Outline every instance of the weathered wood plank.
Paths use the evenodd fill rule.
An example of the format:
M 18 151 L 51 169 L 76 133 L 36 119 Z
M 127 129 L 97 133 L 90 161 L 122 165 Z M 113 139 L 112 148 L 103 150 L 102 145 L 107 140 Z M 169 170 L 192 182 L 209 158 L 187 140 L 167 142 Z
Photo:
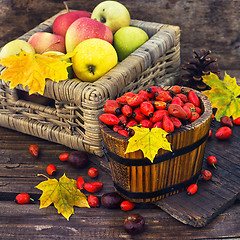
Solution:
M 62 216 L 57 214 L 56 210 L 52 205 L 46 209 L 39 209 L 36 204 L 22 205 L 17 205 L 13 202 L 4 202 L 0 201 L 0 230 L 2 239 L 10 239 L 14 237 L 18 239 L 103 239 L 107 240 L 120 239 L 159 239 L 159 235 L 162 239 L 166 239 L 170 240 L 175 239 L 219 239 L 226 238 L 238 239 L 240 236 L 239 219 L 240 209 L 240 203 L 236 203 L 234 206 L 218 216 L 218 220 L 217 218 L 204 228 L 199 229 L 184 225 L 180 223 L 170 216 L 158 208 L 150 208 L 146 209 L 139 207 L 134 211 L 141 214 L 145 218 L 146 222 L 145 230 L 140 236 L 132 237 L 125 233 L 123 226 L 123 222 L 128 213 L 117 210 L 104 209 L 104 208 L 93 209 L 75 208 L 75 214 L 71 216 L 70 221 L 66 221 Z

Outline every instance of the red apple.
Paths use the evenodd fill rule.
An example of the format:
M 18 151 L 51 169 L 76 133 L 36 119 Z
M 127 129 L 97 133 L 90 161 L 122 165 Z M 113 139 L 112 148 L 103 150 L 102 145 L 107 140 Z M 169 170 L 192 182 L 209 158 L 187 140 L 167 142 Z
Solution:
M 73 52 L 74 48 L 81 42 L 88 39 L 93 38 L 99 38 L 108 42 L 112 44 L 113 42 L 113 34 L 110 28 L 106 26 L 102 23 L 96 20 L 89 18 L 83 17 L 76 20 L 76 21 L 71 24 L 66 33 L 65 39 L 66 49 L 67 52 Z
M 64 14 L 59 15 L 54 21 L 53 24 L 52 29 L 54 34 L 60 35 L 64 37 L 65 37 L 66 32 L 69 27 L 73 22 L 79 18 L 83 17 L 87 17 L 90 18 L 91 16 L 92 15 L 88 12 L 86 11 L 71 11 L 73 12 L 68 12 Z
M 63 36 L 58 35 L 46 32 L 38 32 L 36 33 L 35 33 L 29 38 L 28 43 L 30 43 L 33 47 L 35 49 L 36 53 L 41 53 L 39 54 L 49 51 L 57 51 L 65 53 L 65 40 Z

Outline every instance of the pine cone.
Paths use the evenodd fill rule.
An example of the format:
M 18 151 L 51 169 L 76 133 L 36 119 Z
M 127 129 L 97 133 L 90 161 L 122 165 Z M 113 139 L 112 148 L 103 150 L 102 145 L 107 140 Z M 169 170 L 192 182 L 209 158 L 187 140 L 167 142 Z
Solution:
M 205 75 L 209 74 L 211 72 L 217 74 L 219 77 L 220 71 L 218 67 L 217 60 L 218 59 L 210 57 L 211 52 L 210 50 L 206 51 L 205 49 L 201 49 L 198 53 L 194 49 L 193 52 L 195 55 L 186 62 L 183 64 L 182 69 L 187 72 L 187 73 L 183 75 L 181 79 L 183 85 L 193 88 L 200 91 L 205 90 L 209 88 L 202 80 L 202 76 Z

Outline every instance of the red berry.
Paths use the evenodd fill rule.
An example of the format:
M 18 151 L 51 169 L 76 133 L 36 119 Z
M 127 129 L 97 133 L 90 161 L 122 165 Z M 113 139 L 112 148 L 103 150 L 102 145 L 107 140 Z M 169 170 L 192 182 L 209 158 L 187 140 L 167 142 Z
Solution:
M 174 131 L 174 125 L 169 116 L 165 115 L 164 114 L 163 121 L 163 128 L 166 132 L 170 133 Z
M 194 91 L 192 90 L 191 90 L 188 95 L 189 101 L 194 104 L 195 107 L 200 107 L 200 101 L 198 97 Z
M 240 125 L 240 117 L 233 119 L 233 123 L 236 125 Z
M 140 122 L 140 123 L 142 127 L 151 129 L 153 126 L 153 124 L 150 120 L 146 119 L 141 121 Z
M 147 92 L 143 90 L 140 90 L 138 94 L 138 96 L 139 96 L 143 97 L 144 101 L 149 101 L 149 96 Z
M 135 96 L 130 97 L 132 98 L 127 98 L 127 101 L 128 105 L 133 107 L 134 105 L 134 107 L 138 106 L 144 101 L 144 97 L 139 95 L 135 95 Z
M 135 120 L 141 122 L 139 121 L 143 120 L 148 118 L 143 114 L 141 112 L 140 107 L 138 107 L 134 109 L 132 116 Z
M 64 162 L 68 160 L 69 153 L 62 153 L 62 155 L 61 153 L 59 157 L 60 161 L 64 161 Z
M 56 167 L 52 164 L 50 164 L 48 165 L 46 170 L 49 175 L 53 175 L 53 177 L 56 173 Z
M 209 139 L 212 135 L 212 130 L 210 128 L 209 133 L 209 137 L 208 135 Z
M 30 145 L 29 150 L 32 156 L 36 158 L 38 157 L 39 153 L 39 147 L 37 145 L 33 144 L 34 145 Z
M 173 123 L 175 128 L 180 128 L 182 126 L 182 122 L 177 118 L 172 116 L 170 116 L 170 118 Z
M 118 98 L 117 97 L 116 102 L 120 104 L 124 104 L 127 103 L 127 97 L 126 96 L 122 96 Z
M 19 194 L 15 197 L 15 199 L 16 203 L 21 204 L 28 204 L 30 201 L 31 199 L 32 201 L 34 200 L 30 198 L 30 195 L 26 193 L 21 193 Z
M 153 116 L 154 108 L 153 104 L 151 102 L 147 101 L 143 102 L 140 104 L 140 107 L 141 113 L 148 117 L 152 117 Z
M 110 113 L 118 115 L 121 113 L 121 105 L 115 100 L 106 100 L 104 107 L 105 114 L 106 113 Z
M 200 116 L 197 112 L 192 112 L 192 114 L 189 120 L 191 123 L 197 120 Z
M 95 207 L 99 207 L 99 198 L 98 197 L 93 195 L 89 195 L 88 198 L 88 202 L 89 206 L 95 208 Z
M 230 138 L 231 134 L 232 136 L 232 132 L 231 128 L 230 128 L 226 126 L 219 128 L 215 134 L 216 138 L 221 139 L 219 140 L 224 140 Z
M 187 115 L 187 119 L 186 120 L 190 119 L 192 115 L 192 113 L 191 108 L 187 105 L 185 105 L 182 107 L 184 111 L 185 111 Z
M 170 115 L 169 114 L 167 110 L 158 110 L 153 113 L 153 117 L 150 118 L 150 120 L 154 123 L 160 121 L 162 121 L 164 116 L 166 115 Z
M 198 189 L 198 188 L 197 184 L 191 184 L 187 189 L 187 193 L 188 195 L 192 195 L 196 193 Z
M 138 125 L 138 123 L 134 120 L 132 120 L 128 122 L 126 126 L 127 128 L 132 127 Z
M 129 211 L 133 209 L 135 206 L 135 204 L 131 202 L 127 201 L 123 201 L 120 205 L 121 210 L 125 211 Z
M 124 105 L 121 110 L 124 115 L 128 117 L 130 117 L 132 114 L 132 108 L 128 105 Z
M 203 180 L 207 181 L 211 179 L 212 175 L 212 173 L 208 170 L 203 170 L 201 173 Z
M 157 127 L 158 128 L 163 128 L 162 123 L 163 122 L 159 121 L 155 123 L 154 122 L 153 128 Z
M 89 192 L 93 193 L 97 192 L 101 190 L 103 186 L 103 183 L 101 182 L 94 182 L 90 183 L 85 183 L 84 185 L 84 189 L 88 191 Z
M 170 90 L 171 91 L 175 93 L 173 94 L 177 94 L 181 93 L 181 87 L 177 85 L 175 85 L 171 87 Z
M 200 116 L 202 112 L 201 108 L 197 107 L 195 107 L 196 112 L 197 112 Z
M 208 165 L 212 166 L 216 169 L 217 160 L 215 156 L 211 155 L 209 157 L 208 155 L 207 161 Z
M 153 99 L 155 97 L 155 93 L 159 90 L 164 90 L 160 87 L 152 86 L 148 88 L 146 92 L 147 92 L 150 99 Z
M 194 106 L 195 105 L 189 102 L 188 102 L 184 104 L 184 106 L 188 106 L 190 108 L 191 112 L 196 112 L 196 107 Z
M 188 101 L 188 97 L 184 94 L 180 94 L 182 93 L 178 94 L 177 93 L 177 97 L 178 97 L 185 103 L 189 102 Z
M 118 117 L 122 124 L 127 124 L 128 120 L 127 116 L 126 116 L 123 114 L 119 115 Z
M 103 113 L 105 114 L 101 114 L 99 118 L 100 120 L 101 121 L 106 124 L 109 125 L 119 125 L 121 122 L 117 116 L 113 114 L 109 113 Z
M 82 190 L 84 187 L 85 182 L 83 178 L 81 177 L 80 176 L 77 180 L 77 188 L 80 190 Z
M 168 110 L 169 114 L 175 117 L 186 120 L 188 116 L 184 109 L 179 105 L 177 104 L 171 104 L 168 106 Z
M 113 131 L 118 133 L 119 130 L 123 130 L 125 128 L 123 126 L 115 125 L 113 127 Z
M 118 133 L 119 134 L 126 137 L 129 137 L 129 132 L 128 131 L 123 129 L 124 130 L 119 130 Z
M 98 169 L 94 167 L 91 167 L 88 171 L 88 175 L 92 178 L 96 178 L 98 175 Z
M 172 98 L 168 92 L 163 90 L 158 90 L 155 94 L 156 101 L 157 100 L 167 102 L 171 101 L 172 99 Z
M 226 116 L 222 116 L 224 117 L 221 117 L 220 121 L 222 125 L 224 125 L 229 127 L 233 127 L 233 123 L 230 117 Z
M 185 105 L 184 104 L 180 97 L 174 96 L 176 97 L 173 97 L 171 104 L 177 104 L 181 106 Z

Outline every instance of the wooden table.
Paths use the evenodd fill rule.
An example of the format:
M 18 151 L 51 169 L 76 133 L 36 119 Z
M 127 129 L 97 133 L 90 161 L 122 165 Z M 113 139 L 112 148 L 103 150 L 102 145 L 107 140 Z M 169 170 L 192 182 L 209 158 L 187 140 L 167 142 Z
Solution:
M 240 225 L 239 221 L 240 211 L 240 201 L 236 200 L 232 206 L 221 213 L 203 228 L 195 228 L 178 221 L 154 204 L 138 204 L 132 212 L 141 214 L 144 218 L 146 222 L 145 231 L 139 235 L 133 237 L 124 232 L 123 223 L 125 219 L 130 212 L 124 212 L 119 209 L 110 210 L 103 207 L 87 209 L 75 207 L 75 214 L 71 216 L 69 222 L 61 215 L 57 214 L 57 210 L 52 206 L 43 209 L 39 209 L 39 203 L 38 199 L 41 193 L 35 186 L 45 179 L 41 177 L 36 177 L 38 173 L 46 174 L 46 168 L 49 163 L 54 164 L 57 168 L 57 179 L 65 173 L 67 177 L 76 179 L 81 175 L 86 181 L 90 181 L 87 172 L 88 168 L 96 165 L 92 163 L 87 167 L 80 170 L 75 169 L 66 162 L 61 162 L 58 158 L 59 154 L 72 151 L 69 148 L 34 137 L 20 133 L 15 131 L 0 127 L 0 222 L 0 227 L 1 239 L 89 239 L 165 239 L 240 239 Z M 103 169 L 98 166 L 100 173 L 98 179 L 104 183 L 103 190 L 97 194 L 99 197 L 104 193 L 114 191 L 111 176 Z M 21 192 L 27 192 L 35 199 L 34 203 L 23 205 L 19 205 L 14 202 L 15 196 Z M 37 144 L 40 148 L 40 158 L 34 159 L 30 154 L 28 150 L 30 144 Z M 104 160 L 93 156 L 89 156 L 94 162 Z M 240 131 L 238 126 L 234 131 Z M 235 71 L 233 76 L 239 73 Z M 227 150 L 231 153 L 231 148 Z M 237 133 L 239 142 L 240 137 Z

